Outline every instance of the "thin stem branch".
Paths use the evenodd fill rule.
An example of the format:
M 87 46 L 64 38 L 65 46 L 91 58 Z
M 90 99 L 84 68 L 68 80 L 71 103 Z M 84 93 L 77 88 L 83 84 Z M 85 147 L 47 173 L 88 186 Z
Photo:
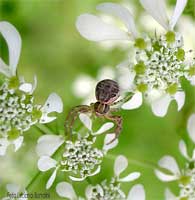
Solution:
M 154 170 L 155 169 L 159 169 L 159 168 L 156 164 L 149 161 L 142 161 L 135 159 L 127 158 L 128 162 L 132 164 L 134 164 L 138 166 L 149 168 Z M 116 159 L 117 155 L 115 155 L 108 153 L 105 157 L 109 159 L 114 160 Z
M 30 188 L 39 176 L 40 176 L 41 172 L 42 171 L 37 172 L 36 174 L 29 183 L 25 189 L 27 190 L 30 189 Z
M 53 131 L 48 128 L 48 127 L 43 124 L 35 124 L 35 126 L 41 133 L 45 135 L 46 134 L 52 134 L 53 136 Z

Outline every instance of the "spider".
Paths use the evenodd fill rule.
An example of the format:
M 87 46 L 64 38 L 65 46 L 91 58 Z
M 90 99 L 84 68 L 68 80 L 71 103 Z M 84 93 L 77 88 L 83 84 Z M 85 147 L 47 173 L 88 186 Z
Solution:
M 72 133 L 72 131 L 73 125 L 75 121 L 80 113 L 90 113 L 95 114 L 95 116 L 107 119 L 112 121 L 116 124 L 115 131 L 115 137 L 110 143 L 117 139 L 122 129 L 122 125 L 123 121 L 121 116 L 117 115 L 113 115 L 112 113 L 117 111 L 117 109 L 111 107 L 128 100 L 129 98 L 130 97 L 117 101 L 116 101 L 120 96 L 120 91 L 118 83 L 116 81 L 108 79 L 106 79 L 97 83 L 95 91 L 95 94 L 97 101 L 96 103 L 92 103 L 88 106 L 89 105 L 80 105 L 75 107 L 71 109 L 66 119 L 65 124 L 65 129 L 67 134 Z

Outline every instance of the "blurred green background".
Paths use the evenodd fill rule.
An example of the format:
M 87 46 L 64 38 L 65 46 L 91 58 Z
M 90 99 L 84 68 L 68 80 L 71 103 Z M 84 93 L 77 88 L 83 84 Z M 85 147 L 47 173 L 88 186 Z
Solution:
M 76 105 L 81 104 L 82 100 L 74 95 L 72 91 L 72 84 L 77 77 L 82 74 L 87 74 L 95 79 L 101 67 L 107 65 L 115 67 L 118 64 L 126 57 L 127 49 L 117 46 L 109 50 L 95 43 L 87 41 L 80 36 L 75 27 L 76 17 L 83 13 L 96 13 L 95 6 L 99 3 L 105 1 L 96 0 L 0 0 L 0 20 L 6 20 L 16 26 L 22 37 L 22 50 L 18 70 L 19 74 L 24 76 L 27 81 L 32 81 L 35 74 L 38 76 L 38 86 L 35 92 L 36 102 L 43 103 L 51 92 L 56 92 L 62 97 L 64 104 L 64 111 L 57 120 L 48 125 L 54 134 L 63 134 L 63 125 L 65 117 L 69 109 Z M 178 142 L 183 137 L 191 148 L 193 146 L 187 136 L 186 127 L 186 121 L 188 117 L 195 109 L 195 89 L 184 81 L 183 85 L 187 93 L 186 103 L 182 111 L 178 113 L 176 103 L 172 103 L 166 118 L 158 118 L 153 115 L 149 106 L 146 104 L 137 110 L 127 111 L 123 111 L 120 113 L 124 118 L 124 126 L 118 147 L 110 152 L 113 155 L 123 154 L 129 158 L 129 166 L 127 171 L 142 171 L 142 176 L 138 181 L 124 184 L 124 190 L 127 193 L 131 186 L 136 183 L 141 183 L 145 185 L 147 200 L 163 200 L 164 190 L 167 185 L 177 192 L 176 183 L 167 184 L 160 182 L 155 176 L 153 172 L 157 162 L 162 156 L 168 154 L 173 155 L 182 167 L 185 161 L 178 152 Z M 37 139 L 41 136 L 41 132 L 34 127 L 31 130 L 25 133 L 25 144 L 15 155 L 11 149 L 8 150 L 8 154 L 4 157 L 0 157 L 0 197 L 6 195 L 5 186 L 8 183 L 16 183 L 24 187 L 28 185 L 31 180 L 38 172 L 37 165 L 37 156 L 35 152 L 35 147 Z M 60 199 L 55 193 L 55 184 L 62 180 L 68 180 L 66 176 L 59 175 L 50 191 L 45 190 L 46 183 L 52 171 L 39 175 L 36 181 L 30 186 L 29 193 L 34 191 L 42 193 L 46 192 L 50 194 L 51 199 Z M 113 173 L 113 159 L 107 158 L 104 161 L 102 170 L 100 174 L 92 178 L 92 182 L 95 184 L 106 178 L 110 178 Z M 133 7 L 137 25 L 143 30 L 139 16 L 143 11 L 137 0 L 128 0 L 124 1 L 116 0 L 112 0 L 112 2 L 121 2 Z M 185 16 L 194 23 L 195 4 L 194 0 L 190 0 L 185 11 Z M 77 194 L 84 196 L 84 189 L 88 182 L 73 184 Z M 1 56 L 7 60 L 7 48 L 5 43 L 1 36 L 0 40 Z M 169 1 L 169 5 L 174 5 L 175 1 Z

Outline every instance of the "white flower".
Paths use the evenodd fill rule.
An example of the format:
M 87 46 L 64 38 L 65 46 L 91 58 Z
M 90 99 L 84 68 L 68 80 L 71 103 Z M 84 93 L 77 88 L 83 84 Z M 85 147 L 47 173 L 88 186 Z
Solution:
M 107 144 L 114 138 L 115 134 L 108 134 L 105 136 L 104 143 L 102 149 L 95 148 L 94 144 L 96 140 L 96 136 L 101 134 L 107 131 L 113 127 L 113 123 L 106 123 L 102 125 L 98 131 L 93 132 L 92 127 L 92 121 L 87 115 L 81 114 L 80 116 L 81 122 L 85 125 L 89 132 L 85 137 L 81 137 L 79 133 L 77 133 L 78 140 L 72 141 L 66 141 L 63 153 L 60 162 L 50 157 L 54 154 L 54 153 L 64 142 L 64 138 L 60 136 L 53 135 L 49 135 L 43 136 L 39 139 L 36 149 L 37 153 L 40 157 L 38 163 L 38 167 L 40 171 L 47 171 L 51 169 L 55 169 L 52 175 L 47 183 L 46 188 L 49 189 L 53 183 L 56 177 L 57 171 L 65 172 L 69 172 L 69 178 L 74 181 L 83 181 L 86 177 L 95 175 L 100 172 L 102 159 L 109 149 L 113 148 L 118 144 L 118 140 L 117 140 L 111 144 Z
M 187 3 L 187 0 L 177 0 L 177 1 L 174 12 L 171 18 L 172 19 L 168 19 L 167 12 L 166 14 L 166 9 L 165 0 L 157 0 L 153 1 L 149 0 L 140 0 L 140 1 L 142 5 L 149 14 L 163 27 L 167 30 L 171 30 L 171 32 L 174 28 L 185 7 Z
M 114 176 L 110 182 L 108 182 L 105 179 L 102 183 L 95 186 L 89 185 L 86 190 L 86 195 L 87 199 L 92 200 L 98 199 L 103 200 L 113 200 L 118 199 L 122 200 L 124 199 L 131 200 L 135 200 L 139 198 L 141 200 L 145 200 L 145 193 L 143 187 L 144 186 L 138 185 L 134 186 L 129 192 L 128 196 L 126 197 L 125 193 L 122 191 L 121 187 L 121 183 L 126 182 L 130 182 L 135 180 L 139 178 L 140 177 L 140 173 L 138 172 L 134 172 L 122 178 L 120 178 L 120 174 L 127 168 L 128 164 L 127 158 L 121 155 L 116 158 L 114 166 Z
M 180 190 L 179 197 L 177 197 L 173 194 L 172 194 L 170 190 L 167 189 L 165 193 L 166 199 L 167 200 L 178 200 L 183 198 L 184 199 L 193 200 L 195 197 L 195 148 L 192 155 L 193 156 L 189 156 L 186 144 L 182 139 L 179 144 L 179 148 L 182 155 L 186 158 L 187 162 L 184 169 L 181 170 L 178 165 L 176 161 L 173 157 L 169 156 L 164 156 L 158 163 L 160 167 L 161 168 L 166 170 L 166 173 L 161 170 L 155 169 L 155 173 L 159 179 L 166 182 L 178 180 L 179 182 L 179 186 Z M 187 128 L 188 126 L 188 131 L 189 135 L 193 141 L 195 143 L 194 139 L 195 131 L 194 133 L 195 115 L 193 114 L 189 117 Z
M 2 200 L 17 200 L 15 199 L 20 200 L 28 200 L 28 195 L 26 190 L 21 188 L 21 187 L 15 184 L 7 184 L 6 188 L 7 190 L 7 197 L 2 198 Z M 22 191 L 22 195 L 21 193 Z
M 114 172 L 115 175 L 110 182 L 107 182 L 107 180 L 105 180 L 101 183 L 94 186 L 90 185 L 87 186 L 85 193 L 86 198 L 83 198 L 77 195 L 71 184 L 67 182 L 63 182 L 59 183 L 56 187 L 56 191 L 59 196 L 62 197 L 67 198 L 71 200 L 83 200 L 81 199 L 94 200 L 98 199 L 101 200 L 114 200 L 118 199 L 123 200 L 145 200 L 145 193 L 144 189 L 142 185 L 136 185 L 132 187 L 127 196 L 125 194 L 121 189 L 121 183 L 124 182 L 129 182 L 137 179 L 140 175 L 141 174 L 137 172 L 131 173 L 125 177 L 121 178 L 119 178 L 120 174 L 127 168 L 128 164 L 128 163 L 127 159 L 123 156 L 118 156 L 115 161 Z
M 0 154 L 1 156 L 6 154 L 6 150 L 9 145 L 18 141 L 23 142 L 23 132 L 27 131 L 33 125 L 37 123 L 49 123 L 57 118 L 54 116 L 48 116 L 49 113 L 58 112 L 58 113 L 62 112 L 63 108 L 63 104 L 60 98 L 56 93 L 52 93 L 47 100 L 44 106 L 34 104 L 34 98 L 32 95 L 24 93 L 19 93 L 18 90 L 11 91 L 8 87 L 8 83 L 4 83 L 2 87 L 0 87 L 0 136 L 1 144 L 0 146 L 1 152 Z M 16 151 L 18 150 L 22 143 L 19 144 L 15 150 Z
M 56 191 L 59 196 L 64 198 L 68 198 L 70 200 L 83 200 L 86 199 L 79 196 L 78 197 L 73 187 L 70 183 L 66 182 L 60 182 L 56 187 Z M 129 193 L 126 200 L 145 200 L 145 193 L 144 189 L 142 185 L 134 185 L 129 192 Z M 86 189 L 86 196 L 87 200 L 94 200 L 96 199 L 91 196 L 93 192 L 97 192 L 95 193 L 102 195 L 97 199 L 102 200 L 114 200 L 113 198 L 111 199 L 107 199 L 110 197 L 103 196 L 104 194 L 103 188 L 99 185 L 97 185 L 93 187 L 92 186 L 88 186 Z
M 84 14 L 78 17 L 76 24 L 77 29 L 83 37 L 84 37 L 89 40 L 95 41 L 116 40 L 134 40 L 138 35 L 133 17 L 129 10 L 126 8 L 114 3 L 102 3 L 97 6 L 97 10 L 101 11 L 108 14 L 114 15 L 114 16 L 119 18 L 125 26 L 126 30 L 124 30 L 112 24 L 108 24 L 101 20 L 101 18 L 91 14 Z
M 22 144 L 23 138 L 23 132 L 27 131 L 30 127 L 38 122 L 43 123 L 49 123 L 57 118 L 54 116 L 48 116 L 48 114 L 55 112 L 61 113 L 63 109 L 63 105 L 62 101 L 58 95 L 54 93 L 51 94 L 47 100 L 44 106 L 34 104 L 34 98 L 33 93 L 37 85 L 37 79 L 34 75 L 34 83 L 27 83 L 24 79 L 24 77 L 18 77 L 16 71 L 21 49 L 21 38 L 18 32 L 13 25 L 7 22 L 0 22 L 0 32 L 4 38 L 7 44 L 9 52 L 9 65 L 6 65 L 0 57 L 0 72 L 6 76 L 4 83 L 0 87 L 0 136 L 1 140 L 0 144 L 0 156 L 5 155 L 7 147 L 11 144 L 15 144 L 15 151 L 17 151 Z

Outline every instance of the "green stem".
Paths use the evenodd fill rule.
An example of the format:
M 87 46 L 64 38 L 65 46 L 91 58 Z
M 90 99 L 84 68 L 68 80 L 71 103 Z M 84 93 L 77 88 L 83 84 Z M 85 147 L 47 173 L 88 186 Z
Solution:
M 25 189 L 27 190 L 31 189 L 30 188 L 39 176 L 40 176 L 41 172 L 42 171 L 37 172 L 36 174 L 29 183 Z
M 92 182 L 89 176 L 88 178 L 87 176 L 86 180 L 88 184 L 92 184 Z
M 52 129 L 51 131 L 47 126 L 46 126 L 43 124 L 35 124 L 35 126 L 41 133 L 45 135 L 46 134 L 52 134 L 53 135 Z

